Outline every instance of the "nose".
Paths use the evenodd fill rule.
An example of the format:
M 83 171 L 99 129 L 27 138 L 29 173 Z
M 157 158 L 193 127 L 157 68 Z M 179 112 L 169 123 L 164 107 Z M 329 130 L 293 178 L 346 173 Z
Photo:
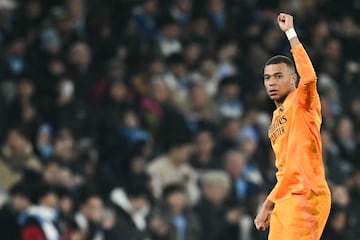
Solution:
M 270 79 L 268 81 L 269 86 L 271 86 L 275 85 L 275 81 L 274 77 L 270 77 Z

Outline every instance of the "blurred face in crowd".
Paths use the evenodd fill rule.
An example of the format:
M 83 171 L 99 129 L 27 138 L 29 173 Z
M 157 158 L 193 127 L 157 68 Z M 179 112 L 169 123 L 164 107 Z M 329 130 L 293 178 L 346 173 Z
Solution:
M 28 197 L 22 195 L 16 194 L 12 196 L 11 197 L 11 205 L 13 209 L 17 212 L 21 212 L 25 210 L 26 210 L 26 208 L 30 206 L 30 202 Z
M 222 204 L 227 195 L 228 191 L 228 189 L 226 186 L 216 185 L 205 185 L 203 189 L 204 194 L 206 199 L 210 201 L 212 203 L 216 205 L 218 205 Z
M 30 104 L 27 104 L 23 107 L 22 112 L 22 116 L 21 116 L 23 121 L 26 122 L 30 122 L 35 119 L 36 115 L 36 110 L 34 106 Z
M 10 130 L 10 131 L 7 138 L 7 143 L 11 150 L 15 153 L 22 153 L 25 151 L 26 143 L 27 142 L 24 136 L 16 130 L 14 129 L 12 130 Z
M 64 196 L 59 199 L 59 207 L 61 212 L 66 216 L 71 216 L 73 207 L 73 199 L 69 196 Z
M 202 153 L 212 154 L 210 153 L 213 151 L 215 144 L 215 143 L 214 139 L 211 133 L 207 131 L 204 131 L 197 134 L 195 141 L 196 150 L 201 154 Z
M 327 21 L 325 20 L 320 20 L 315 26 L 313 32 L 313 36 L 315 36 L 314 40 L 316 40 L 318 38 L 322 40 L 323 40 L 329 36 L 330 32 L 329 25 Z
M 68 157 L 72 155 L 75 149 L 75 139 L 74 139 L 70 130 L 66 129 L 61 129 L 63 130 L 60 130 L 58 135 L 55 141 L 55 153 L 57 156 L 64 157 Z
M 29 80 L 25 79 L 21 81 L 20 82 L 18 86 L 18 94 L 21 99 L 28 99 L 33 95 L 35 91 L 34 86 Z
M 170 158 L 174 164 L 178 164 L 180 165 L 187 162 L 189 158 L 189 156 L 191 152 L 191 145 L 189 144 L 184 144 L 182 145 L 173 147 L 170 151 Z
M 187 200 L 186 193 L 179 191 L 172 193 L 166 198 L 166 201 L 172 212 L 176 214 L 180 213 L 184 210 L 187 205 Z
M 246 162 L 245 156 L 242 153 L 234 151 L 229 151 L 225 156 L 225 168 L 228 173 L 234 178 L 240 177 L 242 175 Z
M 284 63 L 280 63 L 278 64 L 274 64 L 266 65 L 264 69 L 264 85 L 268 95 L 270 99 L 280 103 L 283 102 L 287 95 L 295 88 L 296 76 L 294 70 L 289 67 Z
M 341 118 L 338 124 L 338 130 L 337 132 L 338 136 L 342 142 L 343 141 L 348 140 L 353 138 L 353 124 L 351 120 L 347 118 Z
M 333 186 L 331 190 L 332 196 L 332 198 L 333 202 L 341 206 L 347 206 L 349 203 L 350 199 L 348 191 L 346 187 L 341 185 L 336 185 L 338 186 Z
M 224 5 L 224 0 L 209 0 L 209 9 L 211 13 L 215 14 L 219 14 L 223 12 L 224 12 L 225 4 Z
M 40 2 L 41 1 L 35 0 L 31 0 L 27 2 L 25 11 L 27 12 L 25 13 L 28 19 L 33 20 L 31 19 L 36 19 L 40 17 L 42 13 L 42 6 Z
M 342 49 L 341 42 L 337 39 L 333 38 L 327 43 L 325 47 L 325 51 L 326 57 L 330 59 L 331 60 L 338 60 L 340 59 L 342 54 L 341 53 Z
M 139 127 L 139 121 L 138 117 L 134 112 L 130 111 L 126 113 L 125 114 L 123 121 L 124 127 L 128 129 L 135 129 Z
M 135 211 L 138 211 L 145 208 L 146 206 L 147 208 L 148 202 L 146 196 L 138 196 L 136 197 L 129 197 L 129 200 L 132 207 Z
M 91 196 L 82 207 L 82 212 L 85 216 L 88 219 L 93 222 L 98 223 L 102 220 L 103 202 L 101 198 L 97 196 Z
M 73 178 L 74 180 L 73 174 L 69 168 L 68 168 L 62 167 L 64 168 L 60 168 L 58 174 L 58 179 L 60 186 L 66 187 L 67 189 L 71 189 L 73 186 Z
M 235 84 L 226 84 L 226 85 L 222 87 L 222 95 L 228 99 L 232 100 L 236 100 L 239 99 L 240 90 L 241 90 L 239 85 L 234 83 Z
M 26 47 L 25 40 L 21 38 L 18 38 L 11 43 L 9 47 L 9 51 L 11 55 L 20 56 L 20 57 L 24 55 L 26 51 Z
M 236 42 L 234 41 L 233 41 L 226 44 L 219 49 L 218 56 L 220 60 L 224 62 L 232 60 L 238 54 L 238 50 L 239 50 Z
M 211 59 L 207 59 L 203 61 L 201 65 L 201 69 L 200 70 L 202 74 L 206 79 L 207 80 L 211 79 L 216 73 L 216 63 Z
M 345 211 L 339 211 L 334 215 L 332 219 L 330 219 L 330 224 L 334 231 L 338 233 L 345 231 L 347 223 L 347 215 Z
M 58 196 L 53 192 L 49 192 L 39 200 L 39 204 L 42 206 L 53 208 L 57 208 L 58 206 Z
M 225 124 L 223 131 L 223 137 L 228 140 L 235 142 L 237 142 L 238 136 L 240 129 L 240 124 L 239 120 L 235 119 L 233 119 L 229 121 Z
M 66 71 L 65 65 L 63 64 L 65 63 L 58 59 L 54 59 L 49 63 L 48 68 L 49 71 L 52 76 L 59 76 L 63 75 Z
M 201 45 L 196 43 L 192 43 L 188 45 L 185 50 L 185 57 L 187 61 L 188 62 L 194 64 L 197 62 L 201 55 L 202 51 Z
M 186 74 L 187 69 L 186 68 L 185 64 L 183 62 L 180 62 L 172 64 L 171 63 L 170 68 L 171 72 L 177 77 L 181 77 L 185 74 Z
M 209 101 L 209 97 L 203 85 L 194 85 L 190 90 L 190 104 L 196 108 L 200 108 L 206 106 L 206 105 Z
M 131 172 L 134 174 L 140 174 L 145 172 L 146 162 L 146 160 L 142 157 L 139 156 L 134 158 L 131 161 L 131 166 L 130 164 Z
M 126 88 L 123 82 L 119 81 L 115 81 L 111 86 L 110 91 L 110 95 L 113 100 L 117 102 L 121 102 L 121 101 L 125 100 L 126 96 Z
M 69 59 L 70 63 L 71 63 L 79 67 L 86 68 L 88 67 L 91 61 L 91 56 L 90 47 L 84 42 L 78 42 L 73 45 L 70 51 Z
M 43 176 L 46 183 L 53 185 L 53 184 L 57 184 L 59 179 L 59 175 L 60 167 L 58 163 L 56 162 L 49 162 L 45 167 L 43 171 Z
M 263 42 L 266 48 L 272 51 L 277 51 L 277 50 L 281 45 L 282 34 L 278 29 L 277 27 L 273 27 L 268 29 L 263 37 Z
M 150 15 L 155 15 L 158 10 L 158 4 L 157 0 L 146 0 L 144 4 L 143 3 L 143 8 L 146 13 Z
M 193 26 L 193 30 L 195 35 L 200 38 L 206 38 L 208 36 L 210 29 L 210 24 L 208 19 L 206 18 L 200 18 L 195 21 L 194 20 Z
M 242 140 L 240 145 L 241 149 L 244 153 L 246 156 L 250 156 L 254 154 L 257 149 L 257 143 L 256 139 L 250 138 L 246 138 Z
M 162 33 L 165 38 L 169 40 L 175 40 L 179 38 L 180 30 L 179 25 L 175 23 L 171 23 L 164 26 L 162 30 Z
M 165 73 L 165 65 L 163 61 L 159 59 L 157 59 L 153 61 L 150 64 L 149 69 L 150 75 L 154 76 L 155 75 L 160 75 L 164 73 Z
M 177 8 L 182 12 L 188 14 L 190 14 L 192 9 L 192 0 L 177 0 Z
M 163 81 L 159 80 L 154 80 L 156 81 L 152 81 L 151 85 L 150 94 L 153 95 L 154 99 L 159 102 L 161 103 L 165 103 L 169 98 L 169 89 Z
M 72 18 L 79 18 L 84 14 L 83 10 L 84 11 L 83 5 L 84 5 L 82 1 L 80 0 L 71 1 L 68 1 L 69 12 Z

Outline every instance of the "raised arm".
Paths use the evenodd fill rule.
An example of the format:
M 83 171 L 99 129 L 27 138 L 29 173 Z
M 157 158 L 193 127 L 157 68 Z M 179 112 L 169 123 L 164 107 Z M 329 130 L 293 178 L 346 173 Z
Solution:
M 281 30 L 286 33 L 290 43 L 291 49 L 298 74 L 300 75 L 300 81 L 298 87 L 298 100 L 299 104 L 307 110 L 311 109 L 313 107 L 317 97 L 316 82 L 317 78 L 312 64 L 310 59 L 303 46 L 299 40 L 293 26 L 293 17 L 288 14 L 281 13 L 278 17 L 278 23 Z

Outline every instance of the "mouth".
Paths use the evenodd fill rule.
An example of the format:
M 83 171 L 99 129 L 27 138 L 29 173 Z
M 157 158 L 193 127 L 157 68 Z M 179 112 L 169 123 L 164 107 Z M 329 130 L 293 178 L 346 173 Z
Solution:
M 274 96 L 278 94 L 278 90 L 269 90 L 269 95 L 270 97 Z

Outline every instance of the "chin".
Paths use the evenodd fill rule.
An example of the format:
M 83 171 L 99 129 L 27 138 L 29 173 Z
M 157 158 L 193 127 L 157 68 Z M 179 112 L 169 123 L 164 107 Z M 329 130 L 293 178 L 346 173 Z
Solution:
M 282 98 L 279 97 L 277 96 L 269 96 L 269 97 L 271 100 L 276 101 Z

